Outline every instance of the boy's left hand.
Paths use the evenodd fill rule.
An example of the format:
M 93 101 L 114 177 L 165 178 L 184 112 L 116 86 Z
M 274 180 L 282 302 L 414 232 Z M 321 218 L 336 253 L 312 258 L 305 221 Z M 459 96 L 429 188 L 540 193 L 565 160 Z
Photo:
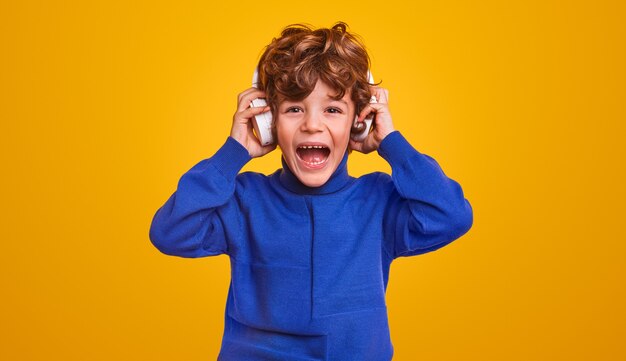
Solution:
M 380 87 L 371 86 L 371 94 L 375 96 L 377 100 L 377 103 L 369 103 L 360 113 L 357 121 L 362 122 L 371 113 L 375 113 L 373 128 L 372 132 L 361 142 L 357 142 L 351 139 L 350 142 L 350 148 L 357 151 L 367 154 L 377 149 L 384 138 L 389 134 L 395 130 L 393 124 L 388 105 L 388 90 Z

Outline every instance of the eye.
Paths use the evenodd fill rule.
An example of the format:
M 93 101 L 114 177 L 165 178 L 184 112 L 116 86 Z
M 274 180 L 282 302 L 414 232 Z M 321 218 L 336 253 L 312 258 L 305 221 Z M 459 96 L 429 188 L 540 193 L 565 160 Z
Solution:
M 342 110 L 338 108 L 334 107 L 330 107 L 329 109 L 328 107 L 326 111 L 333 114 L 341 114 L 342 112 Z
M 297 113 L 302 112 L 302 109 L 299 107 L 293 106 L 288 108 L 284 111 L 287 113 Z

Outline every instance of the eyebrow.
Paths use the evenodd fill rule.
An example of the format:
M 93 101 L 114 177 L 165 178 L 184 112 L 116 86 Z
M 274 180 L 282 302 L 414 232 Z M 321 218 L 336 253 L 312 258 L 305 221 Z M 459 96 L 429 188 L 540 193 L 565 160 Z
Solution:
M 329 96 L 330 99 L 332 99 L 332 101 L 336 101 L 344 104 L 347 106 L 348 106 L 348 102 L 342 99 L 334 99 L 334 98 Z

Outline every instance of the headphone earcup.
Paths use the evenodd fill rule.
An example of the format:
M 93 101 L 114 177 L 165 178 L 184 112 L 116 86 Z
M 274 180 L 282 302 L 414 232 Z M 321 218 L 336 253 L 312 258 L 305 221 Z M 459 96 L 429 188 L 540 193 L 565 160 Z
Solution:
M 356 115 L 351 128 L 351 133 L 355 135 L 356 135 L 360 134 L 365 131 L 366 127 L 365 123 L 361 122 L 360 124 L 358 121 L 358 115 Z

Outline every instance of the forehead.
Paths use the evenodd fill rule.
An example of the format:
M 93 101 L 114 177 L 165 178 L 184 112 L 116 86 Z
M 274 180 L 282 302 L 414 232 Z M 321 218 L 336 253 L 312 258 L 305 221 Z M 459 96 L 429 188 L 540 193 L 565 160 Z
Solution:
M 307 96 L 302 99 L 298 99 L 284 98 L 279 102 L 291 101 L 316 100 L 325 100 L 329 99 L 346 103 L 346 104 L 350 105 L 354 104 L 351 98 L 351 93 L 350 89 L 346 89 L 342 98 L 338 98 L 338 94 L 340 93 L 340 89 L 336 89 L 330 86 L 326 83 L 320 80 L 318 80 L 314 88 Z

